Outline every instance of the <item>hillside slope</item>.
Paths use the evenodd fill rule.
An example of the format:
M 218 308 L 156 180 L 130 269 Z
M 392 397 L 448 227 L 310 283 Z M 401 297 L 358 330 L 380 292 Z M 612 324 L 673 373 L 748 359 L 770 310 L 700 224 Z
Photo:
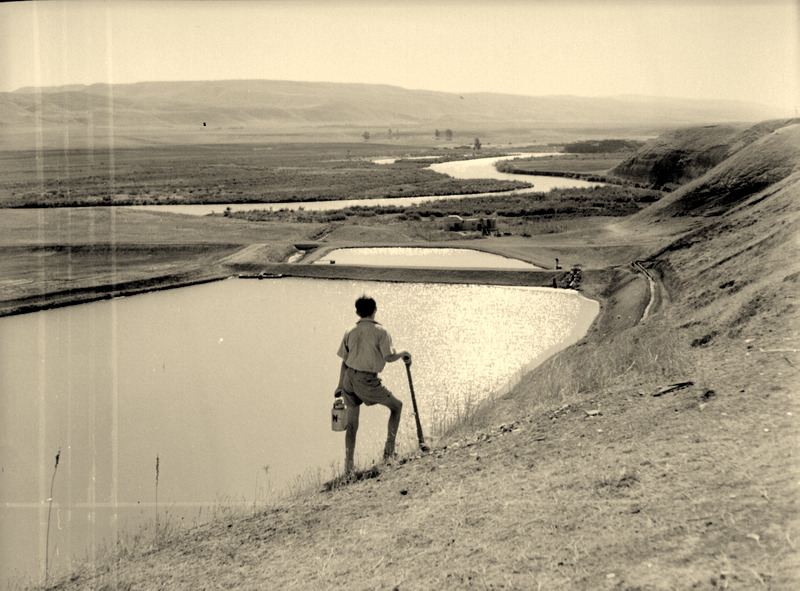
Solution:
M 585 98 L 565 96 L 538 97 L 484 93 L 460 94 L 408 89 L 384 85 L 299 82 L 258 80 L 182 82 L 148 82 L 116 85 L 96 84 L 91 86 L 20 90 L 12 93 L 0 93 L 2 120 L 6 118 L 5 109 L 17 115 L 10 120 L 31 116 L 33 110 L 39 109 L 45 121 L 74 116 L 87 111 L 113 116 L 121 124 L 146 125 L 160 118 L 175 125 L 204 119 L 217 123 L 231 123 L 251 120 L 319 123 L 328 124 L 371 123 L 383 125 L 442 121 L 469 122 L 494 121 L 499 122 L 540 121 L 605 124 L 613 122 L 673 123 L 721 120 L 748 121 L 765 113 L 763 107 L 746 103 L 624 96 L 604 98 Z M 214 115 L 220 116 L 222 121 L 214 121 Z
M 797 118 L 765 121 L 755 125 L 731 124 L 684 128 L 666 133 L 650 141 L 645 146 L 612 170 L 611 174 L 653 187 L 672 189 L 697 178 L 754 142 L 780 128 L 799 123 Z
M 706 211 L 722 211 L 700 227 L 650 257 L 647 262 L 661 278 L 671 295 L 672 311 L 691 324 L 687 328 L 699 345 L 705 346 L 717 338 L 738 340 L 742 338 L 779 340 L 798 336 L 798 309 L 795 303 L 800 266 L 800 169 L 786 178 L 742 200 L 737 200 L 735 194 L 715 197 L 712 207 L 706 200 Z M 720 202 L 730 206 L 722 210 L 716 208 Z M 673 208 L 680 205 L 679 201 L 672 204 Z
M 696 215 L 711 215 L 720 213 L 748 197 L 790 176 L 800 169 L 800 124 L 794 123 L 776 129 L 764 135 L 755 141 L 735 151 L 732 155 L 697 178 L 681 187 L 637 215 L 641 218 L 649 220 L 673 216 Z

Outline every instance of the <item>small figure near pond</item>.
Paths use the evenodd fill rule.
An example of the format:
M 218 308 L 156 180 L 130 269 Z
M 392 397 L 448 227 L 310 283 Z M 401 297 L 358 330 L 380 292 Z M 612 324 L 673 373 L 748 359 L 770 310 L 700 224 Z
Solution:
M 384 449 L 384 459 L 393 458 L 395 451 L 395 440 L 400 421 L 403 404 L 382 384 L 378 375 L 384 368 L 386 363 L 402 359 L 409 364 L 412 358 L 408 351 L 395 352 L 391 337 L 386 329 L 375 320 L 377 305 L 374 299 L 365 295 L 356 300 L 355 305 L 359 319 L 354 327 L 347 330 L 339 347 L 338 354 L 342 359 L 339 382 L 334 395 L 344 399 L 347 412 L 347 423 L 345 439 L 345 474 L 351 474 L 354 470 L 354 454 L 361 404 L 368 406 L 380 404 L 389 408 L 390 412 L 387 429 L 387 437 Z

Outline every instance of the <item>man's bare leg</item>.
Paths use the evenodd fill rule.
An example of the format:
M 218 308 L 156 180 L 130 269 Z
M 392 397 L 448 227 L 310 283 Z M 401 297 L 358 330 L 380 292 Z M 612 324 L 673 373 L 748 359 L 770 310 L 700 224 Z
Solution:
M 347 406 L 347 424 L 345 436 L 346 451 L 345 462 L 345 475 L 351 475 L 354 471 L 354 453 L 356 442 L 356 436 L 359 425 L 360 405 Z
M 390 414 L 387 429 L 387 438 L 384 450 L 384 459 L 389 459 L 393 457 L 395 453 L 395 445 L 396 435 L 399 427 L 402 411 L 403 403 L 391 394 L 389 400 L 380 403 L 390 409 Z

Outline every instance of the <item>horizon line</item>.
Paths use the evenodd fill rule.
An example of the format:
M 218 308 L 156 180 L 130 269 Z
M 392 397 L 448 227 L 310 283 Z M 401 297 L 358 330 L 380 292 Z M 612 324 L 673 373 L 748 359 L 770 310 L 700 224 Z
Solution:
M 269 78 L 231 78 L 229 79 L 144 80 L 130 82 L 85 82 L 44 85 L 28 85 L 9 90 L 0 90 L 0 94 L 30 94 L 38 91 L 77 90 L 95 87 L 109 87 L 157 84 L 203 84 L 255 82 L 301 84 L 306 85 L 367 86 L 392 88 L 412 92 L 420 92 L 462 96 L 496 95 L 529 98 L 557 98 L 598 99 L 631 99 L 668 100 L 694 102 L 721 103 L 748 105 L 783 111 L 789 109 L 797 110 L 798 106 L 788 107 L 737 98 L 717 98 L 637 93 L 627 93 L 596 95 L 565 94 L 563 93 L 534 95 L 500 91 L 448 91 L 423 88 L 412 88 L 381 82 L 372 83 L 368 82 L 275 79 Z

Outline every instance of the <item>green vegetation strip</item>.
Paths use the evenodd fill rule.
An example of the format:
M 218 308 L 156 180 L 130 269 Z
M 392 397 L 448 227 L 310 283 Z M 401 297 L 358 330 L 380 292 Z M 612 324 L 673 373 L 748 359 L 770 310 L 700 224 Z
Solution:
M 176 146 L 142 149 L 118 149 L 111 153 L 100 151 L 72 151 L 10 152 L 0 159 L 0 207 L 56 207 L 77 206 L 296 202 L 465 194 L 504 191 L 530 186 L 524 182 L 484 179 L 460 180 L 428 170 L 431 161 L 401 160 L 388 166 L 372 163 L 377 148 L 348 145 L 222 146 L 212 150 L 199 146 Z
M 451 215 L 466 217 L 497 216 L 508 218 L 562 218 L 580 216 L 623 216 L 635 213 L 647 205 L 658 200 L 663 194 L 657 191 L 619 186 L 600 186 L 589 189 L 585 188 L 556 189 L 543 193 L 508 194 L 458 199 L 443 199 L 410 206 L 355 206 L 338 210 L 317 211 L 307 210 L 257 210 L 226 213 L 231 217 L 252 221 L 278 221 L 304 223 L 325 223 L 343 221 L 353 218 L 369 218 L 394 215 L 401 221 L 420 221 L 426 218 L 439 218 Z

